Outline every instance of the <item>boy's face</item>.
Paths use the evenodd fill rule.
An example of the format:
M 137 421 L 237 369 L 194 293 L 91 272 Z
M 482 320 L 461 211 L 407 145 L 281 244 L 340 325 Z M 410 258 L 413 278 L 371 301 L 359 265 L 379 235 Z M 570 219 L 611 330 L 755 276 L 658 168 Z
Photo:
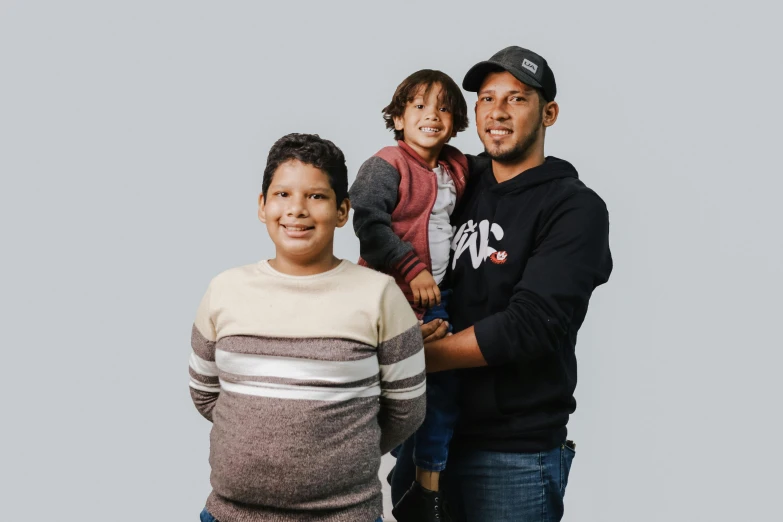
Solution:
M 443 89 L 441 84 L 437 83 L 431 86 L 429 93 L 425 96 L 426 86 L 420 86 L 413 99 L 407 103 L 403 115 L 394 118 L 395 129 L 404 131 L 404 142 L 410 146 L 424 158 L 431 157 L 433 149 L 437 156 L 445 143 L 453 136 L 453 116 L 443 102 Z
M 263 193 L 259 198 L 259 219 L 266 224 L 267 230 L 276 248 L 276 261 L 295 271 L 297 267 L 301 269 L 322 267 L 328 271 L 333 260 L 333 242 L 335 228 L 344 226 L 347 221 L 350 205 L 347 199 L 337 204 L 336 195 L 325 172 L 311 165 L 295 160 L 290 160 L 280 165 L 274 173 L 265 199 Z

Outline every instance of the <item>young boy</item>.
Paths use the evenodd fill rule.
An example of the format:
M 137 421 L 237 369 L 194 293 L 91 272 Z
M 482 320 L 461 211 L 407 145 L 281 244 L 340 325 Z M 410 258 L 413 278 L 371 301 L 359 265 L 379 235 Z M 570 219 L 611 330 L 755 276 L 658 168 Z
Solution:
M 426 322 L 437 318 L 447 320 L 445 307 L 449 292 L 439 287 L 445 276 L 453 232 L 449 218 L 464 189 L 468 167 L 466 157 L 446 143 L 459 132 L 467 128 L 467 105 L 459 88 L 451 78 L 440 71 L 422 69 L 407 78 L 397 87 L 390 104 L 382 110 L 387 127 L 394 130 L 397 146 L 384 148 L 363 164 L 350 191 L 354 209 L 354 229 L 360 241 L 361 263 L 393 275 L 419 318 Z M 427 390 L 427 418 L 410 443 L 414 445 L 413 453 L 417 479 L 400 500 L 402 486 L 392 478 L 392 498 L 396 502 L 393 513 L 399 522 L 440 521 L 439 474 L 445 468 L 449 445 L 457 415 L 456 397 L 457 389 L 456 377 L 450 371 L 429 375 Z
M 347 170 L 343 153 L 331 142 L 314 135 L 290 134 L 277 141 L 271 148 L 264 173 L 258 214 L 275 246 L 275 258 L 225 271 L 213 279 L 200 305 L 192 331 L 192 353 L 190 359 L 190 393 L 199 412 L 213 423 L 210 439 L 211 492 L 201 516 L 202 522 L 305 521 L 316 522 L 379 521 L 382 510 L 381 484 L 377 476 L 381 455 L 401 443 L 422 423 L 425 410 L 425 382 L 423 345 L 418 323 L 402 293 L 390 277 L 333 256 L 334 231 L 348 220 Z

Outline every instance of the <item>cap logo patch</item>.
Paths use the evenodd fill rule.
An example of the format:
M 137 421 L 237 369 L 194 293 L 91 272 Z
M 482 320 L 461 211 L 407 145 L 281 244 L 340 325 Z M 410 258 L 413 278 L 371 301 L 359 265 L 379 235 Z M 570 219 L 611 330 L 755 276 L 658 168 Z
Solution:
M 523 59 L 522 66 L 523 67 L 528 70 L 534 74 L 536 74 L 538 67 L 536 64 L 526 59 Z

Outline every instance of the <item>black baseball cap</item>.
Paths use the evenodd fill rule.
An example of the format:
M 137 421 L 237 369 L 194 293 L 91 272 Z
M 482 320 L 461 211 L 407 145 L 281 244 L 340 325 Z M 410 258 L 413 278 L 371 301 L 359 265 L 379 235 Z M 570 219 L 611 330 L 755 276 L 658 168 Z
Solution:
M 546 60 L 535 52 L 516 46 L 510 46 L 494 54 L 489 60 L 480 62 L 472 67 L 465 76 L 462 83 L 463 89 L 470 92 L 478 92 L 484 79 L 489 73 L 504 70 L 510 73 L 521 82 L 532 87 L 540 89 L 548 102 L 554 100 L 557 90 L 554 75 Z

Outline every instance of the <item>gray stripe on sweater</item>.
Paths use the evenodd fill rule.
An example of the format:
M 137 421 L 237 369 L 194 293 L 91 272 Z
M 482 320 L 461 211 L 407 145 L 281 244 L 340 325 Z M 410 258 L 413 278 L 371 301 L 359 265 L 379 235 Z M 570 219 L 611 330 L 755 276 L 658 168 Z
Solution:
M 275 356 L 328 361 L 352 361 L 364 359 L 375 354 L 376 348 L 360 342 L 351 340 L 330 338 L 280 338 L 236 335 L 222 338 L 217 341 L 216 348 L 227 352 L 243 354 Z
M 282 384 L 328 388 L 348 388 L 369 386 L 380 382 L 380 375 L 378 374 L 372 377 L 355 381 L 342 383 L 322 380 L 303 380 L 269 376 L 248 376 L 225 372 L 220 372 L 220 376 L 224 381 L 239 382 L 252 382 Z
M 208 385 L 217 385 L 219 382 L 219 376 L 206 376 L 198 373 L 189 367 L 189 374 L 191 378 L 198 382 Z
M 415 386 L 420 384 L 426 380 L 426 373 L 422 372 L 416 376 L 404 379 L 394 381 L 390 381 L 384 382 L 383 386 L 384 390 L 397 390 L 411 388 Z
M 378 348 L 379 358 L 379 364 L 386 365 L 393 364 L 408 358 L 422 350 L 423 342 L 420 328 L 418 323 L 402 333 L 388 340 L 381 343 Z
M 210 341 L 203 336 L 194 324 L 192 327 L 191 338 L 191 345 L 193 350 L 200 358 L 211 362 L 215 362 L 215 342 Z

